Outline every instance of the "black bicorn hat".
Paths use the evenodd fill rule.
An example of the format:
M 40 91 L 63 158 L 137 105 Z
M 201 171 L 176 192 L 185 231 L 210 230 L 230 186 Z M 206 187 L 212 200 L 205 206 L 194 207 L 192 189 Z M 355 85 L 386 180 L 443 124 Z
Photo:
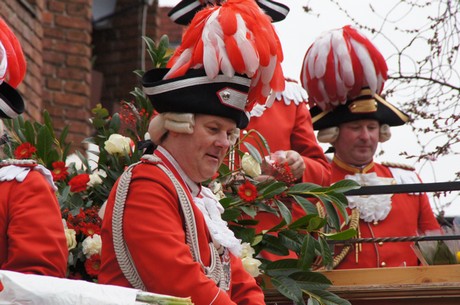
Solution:
M 238 128 L 245 128 L 249 122 L 249 118 L 248 114 L 245 110 L 251 79 L 244 75 L 235 75 L 231 77 L 220 74 L 211 80 L 207 75 L 204 69 L 190 69 L 182 76 L 169 79 L 163 79 L 169 70 L 166 68 L 153 69 L 145 73 L 142 79 L 143 89 L 145 93 L 149 98 L 156 111 L 160 113 L 167 112 L 189 113 L 204 114 L 219 116 L 234 120 Z
M 18 91 L 14 88 L 5 82 L 0 83 L 0 117 L 10 119 L 14 118 L 24 112 L 24 103 L 22 98 Z
M 315 106 L 310 109 L 310 113 L 312 118 L 313 128 L 316 130 L 320 130 L 331 127 L 338 126 L 343 123 L 359 120 L 368 119 L 376 120 L 381 124 L 386 124 L 390 126 L 397 126 L 405 124 L 409 119 L 408 115 L 387 101 L 382 97 L 376 93 L 372 93 L 370 89 L 364 88 L 356 98 L 347 100 L 347 103 L 337 106 L 333 109 L 324 111 L 319 107 Z
M 188 25 L 191 21 L 197 12 L 204 8 L 206 5 L 219 4 L 224 1 L 220 0 L 216 0 L 212 1 L 208 0 L 182 0 L 174 7 L 167 13 L 170 19 L 176 23 L 182 25 Z M 290 10 L 288 6 L 278 2 L 270 0 L 255 0 L 259 7 L 271 18 L 272 22 L 276 22 L 281 21 L 285 19 Z

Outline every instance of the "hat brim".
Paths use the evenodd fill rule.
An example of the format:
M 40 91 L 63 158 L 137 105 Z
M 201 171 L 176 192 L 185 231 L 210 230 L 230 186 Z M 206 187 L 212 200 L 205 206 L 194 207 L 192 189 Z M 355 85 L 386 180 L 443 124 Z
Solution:
M 0 117 L 9 119 L 14 118 L 18 116 L 24 112 L 24 103 L 22 98 L 18 91 L 14 88 L 5 82 L 0 83 Z
M 317 106 L 312 107 L 310 110 L 314 130 L 320 130 L 331 127 L 338 126 L 343 123 L 359 120 L 368 119 L 376 120 L 381 124 L 387 124 L 390 126 L 397 126 L 405 124 L 409 120 L 409 116 L 400 110 L 380 96 L 376 94 L 372 95 L 362 95 L 355 99 L 348 101 L 343 105 L 339 105 L 332 110 L 327 111 L 323 111 Z M 357 101 L 364 101 L 373 103 L 375 107 L 374 109 L 367 111 L 357 111 L 352 109 L 353 104 Z
M 203 9 L 206 5 L 201 3 L 199 0 L 182 0 L 168 12 L 168 15 L 172 21 L 178 24 L 182 25 L 186 25 L 190 24 L 190 23 L 197 12 Z M 256 1 L 259 6 L 267 15 L 271 17 L 272 22 L 277 22 L 285 19 L 289 11 L 289 7 L 283 4 L 270 0 L 258 0 Z
M 244 111 L 247 101 L 247 96 L 249 89 L 251 80 L 247 77 L 243 75 L 236 75 L 232 77 L 228 77 L 221 74 L 210 80 L 203 69 L 191 69 L 183 76 L 171 79 L 163 79 L 169 69 L 162 69 L 153 69 L 145 73 L 142 80 L 144 92 L 146 93 L 155 109 L 159 113 L 167 112 L 190 113 L 195 113 L 219 116 L 234 120 L 238 128 L 245 128 L 249 122 L 249 115 Z

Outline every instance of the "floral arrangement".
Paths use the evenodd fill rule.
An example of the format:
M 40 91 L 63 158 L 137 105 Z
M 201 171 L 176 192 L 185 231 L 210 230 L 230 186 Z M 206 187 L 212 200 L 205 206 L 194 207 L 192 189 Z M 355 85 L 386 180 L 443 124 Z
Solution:
M 220 201 L 225 209 L 223 217 L 244 245 L 242 259 L 246 268 L 255 278 L 263 274 L 284 295 L 298 304 L 304 304 L 304 294 L 308 295 L 314 304 L 350 304 L 327 290 L 331 283 L 325 276 L 313 270 L 321 266 L 331 266 L 332 258 L 327 239 L 345 239 L 355 236 L 354 230 L 340 231 L 341 219 L 347 220 L 345 191 L 359 187 L 356 182 L 345 180 L 326 188 L 314 184 L 304 183 L 295 184 L 288 168 L 277 162 L 273 155 L 263 156 L 242 137 L 232 150 L 241 161 L 241 167 L 231 171 L 228 164 L 223 164 L 215 178 L 207 182 L 216 195 L 220 196 Z M 32 158 L 49 169 L 58 188 L 57 193 L 68 243 L 69 255 L 69 278 L 97 281 L 100 264 L 100 251 L 101 247 L 99 210 L 107 198 L 114 183 L 126 167 L 139 160 L 143 152 L 143 143 L 147 140 L 145 136 L 154 109 L 140 88 L 135 88 L 132 92 L 133 101 L 122 101 L 121 111 L 112 115 L 100 105 L 93 109 L 90 121 L 96 133 L 82 143 L 90 146 L 85 155 L 77 151 L 72 155 L 68 154 L 71 148 L 66 139 L 68 128 L 64 128 L 58 136 L 55 132 L 48 111 L 43 113 L 43 124 L 26 121 L 20 116 L 7 124 L 10 141 L 3 149 L 7 156 L 21 159 Z M 164 66 L 167 61 L 168 38 L 164 35 L 157 46 L 150 38 L 144 38 L 154 66 Z M 257 233 L 253 227 L 257 222 L 252 218 L 261 211 L 281 216 L 280 223 L 266 232 Z M 298 259 L 289 259 L 272 262 L 257 257 L 262 250 L 283 256 L 291 251 L 298 254 Z M 307 215 L 294 220 L 290 208 L 295 204 L 299 205 Z M 265 174 L 269 168 L 272 179 L 260 179 L 263 167 Z M 320 215 L 315 201 L 320 202 L 326 211 L 326 215 Z M 269 148 L 262 136 L 255 131 L 249 131 L 259 135 L 261 142 L 269 153 Z M 243 145 L 247 148 L 247 153 L 237 149 Z M 136 71 L 139 76 L 143 71 Z M 241 215 L 247 216 L 241 220 Z

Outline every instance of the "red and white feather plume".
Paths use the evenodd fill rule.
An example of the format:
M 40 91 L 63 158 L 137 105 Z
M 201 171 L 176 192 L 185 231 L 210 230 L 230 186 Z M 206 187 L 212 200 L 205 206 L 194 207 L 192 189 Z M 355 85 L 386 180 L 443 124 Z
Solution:
M 268 16 L 264 14 L 254 0 L 228 0 L 220 6 L 210 6 L 198 12 L 183 35 L 182 42 L 171 58 L 167 65 L 170 69 L 165 79 L 181 76 L 189 69 L 204 68 L 208 77 L 212 79 L 221 72 L 225 75 L 231 77 L 236 73 L 245 74 L 251 78 L 251 87 L 248 98 L 247 111 L 251 110 L 255 103 L 265 104 L 271 93 L 282 92 L 284 88 L 284 78 L 281 63 L 283 59 L 281 44 Z
M 310 106 L 318 105 L 323 111 L 332 109 L 340 104 L 345 104 L 347 100 L 356 97 L 363 87 L 369 87 L 373 93 L 381 94 L 388 70 L 384 57 L 370 41 L 350 25 L 321 34 L 309 48 L 304 58 L 300 77 L 302 85 L 308 92 Z
M 12 87 L 16 88 L 23 79 L 25 75 L 26 69 L 26 63 L 24 55 L 20 44 L 16 37 L 9 27 L 1 17 L 0 19 L 0 85 L 4 80 Z

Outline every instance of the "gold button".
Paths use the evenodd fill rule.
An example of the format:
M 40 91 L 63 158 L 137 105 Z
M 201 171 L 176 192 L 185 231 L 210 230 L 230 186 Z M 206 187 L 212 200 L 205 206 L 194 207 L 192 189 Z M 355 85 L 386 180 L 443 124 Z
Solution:
M 385 267 L 386 265 L 385 261 L 384 263 L 383 261 L 381 264 L 381 267 Z
M 379 246 L 383 246 L 383 242 L 379 242 L 378 244 Z

